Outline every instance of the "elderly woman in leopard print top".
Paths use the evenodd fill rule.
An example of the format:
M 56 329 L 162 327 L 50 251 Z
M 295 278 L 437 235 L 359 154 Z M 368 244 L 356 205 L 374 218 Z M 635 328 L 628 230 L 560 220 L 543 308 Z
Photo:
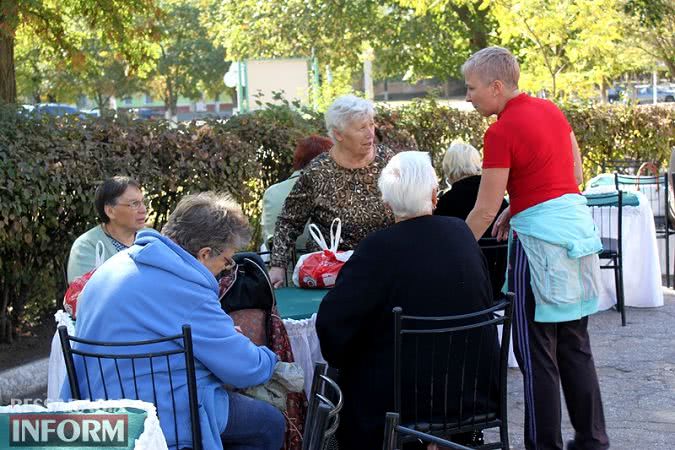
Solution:
M 296 239 L 302 232 L 307 221 L 316 224 L 326 237 L 332 220 L 339 217 L 342 222 L 341 250 L 354 249 L 363 238 L 371 232 L 385 227 L 395 222 L 392 213 L 383 203 L 377 187 L 377 181 L 382 170 L 393 155 L 391 149 L 375 144 L 374 121 L 374 109 L 372 103 L 352 95 L 346 95 L 335 100 L 325 114 L 326 127 L 334 145 L 329 152 L 319 155 L 306 167 L 286 200 L 276 224 L 271 262 L 270 277 L 275 287 L 281 286 L 285 278 L 285 269 L 291 258 L 291 253 Z

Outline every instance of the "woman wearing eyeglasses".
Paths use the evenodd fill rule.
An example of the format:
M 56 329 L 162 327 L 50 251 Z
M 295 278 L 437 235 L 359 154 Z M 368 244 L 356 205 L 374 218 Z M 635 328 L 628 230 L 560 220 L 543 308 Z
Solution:
M 103 262 L 118 252 L 132 246 L 137 232 L 145 227 L 145 223 L 147 210 L 139 183 L 131 178 L 123 176 L 116 176 L 106 180 L 97 188 L 94 201 L 96 211 L 101 223 L 78 237 L 71 248 L 68 261 L 67 276 L 69 284 L 75 279 L 96 268 L 97 264 L 97 245 L 99 249 L 99 263 Z
M 233 265 L 232 256 L 249 242 L 252 233 L 242 209 L 230 196 L 210 192 L 185 196 L 172 212 L 160 233 L 153 229 L 142 230 L 129 250 L 118 254 L 97 270 L 88 282 L 80 298 L 77 315 L 77 336 L 83 339 L 106 342 L 151 340 L 179 333 L 183 324 L 191 326 L 202 442 L 201 448 L 208 450 L 237 449 L 280 450 L 284 437 L 285 423 L 283 414 L 270 403 L 244 396 L 235 390 L 267 383 L 271 377 L 277 362 L 277 356 L 266 347 L 256 345 L 247 337 L 235 330 L 232 318 L 222 310 L 218 297 L 219 289 L 216 276 Z M 75 367 L 81 392 L 86 392 L 84 384 L 91 381 L 89 393 L 90 398 L 123 398 L 131 392 L 142 400 L 155 402 L 161 426 L 169 448 L 195 448 L 192 438 L 183 362 L 167 359 L 155 358 L 156 365 L 139 363 L 135 365 L 106 361 L 102 366 L 103 375 L 86 368 L 83 358 L 75 358 Z M 70 385 L 64 382 L 60 398 L 70 398 Z

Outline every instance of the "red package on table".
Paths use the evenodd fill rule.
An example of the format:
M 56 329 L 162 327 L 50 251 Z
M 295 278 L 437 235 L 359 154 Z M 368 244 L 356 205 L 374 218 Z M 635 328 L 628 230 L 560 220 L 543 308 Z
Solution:
M 334 286 L 339 272 L 342 267 L 354 251 L 338 251 L 337 248 L 339 244 L 341 229 L 341 223 L 339 218 L 335 218 L 331 225 L 330 231 L 331 243 L 330 248 L 327 244 L 319 228 L 314 224 L 310 224 L 309 229 L 310 234 L 322 250 L 301 256 L 295 267 L 293 275 L 293 281 L 295 285 L 301 288 L 330 288 Z

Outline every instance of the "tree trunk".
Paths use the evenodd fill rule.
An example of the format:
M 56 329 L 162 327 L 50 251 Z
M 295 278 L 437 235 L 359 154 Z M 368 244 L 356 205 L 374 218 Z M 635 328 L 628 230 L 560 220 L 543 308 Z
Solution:
M 166 79 L 165 92 L 165 98 L 164 100 L 166 109 L 165 116 L 168 120 L 175 120 L 176 116 L 177 100 L 177 96 L 174 85 L 170 77 L 168 75 Z
M 0 102 L 12 103 L 16 103 L 16 85 L 14 59 L 14 48 L 15 42 L 13 34 L 13 30 L 3 31 L 1 28 L 5 25 L 3 16 L 0 17 Z
M 477 8 L 479 2 L 475 1 L 472 9 L 466 3 L 460 6 L 451 4 L 450 7 L 457 15 L 460 21 L 466 26 L 469 31 L 469 42 L 472 52 L 477 51 L 488 46 L 488 29 L 486 25 L 487 21 L 487 9 L 481 10 Z

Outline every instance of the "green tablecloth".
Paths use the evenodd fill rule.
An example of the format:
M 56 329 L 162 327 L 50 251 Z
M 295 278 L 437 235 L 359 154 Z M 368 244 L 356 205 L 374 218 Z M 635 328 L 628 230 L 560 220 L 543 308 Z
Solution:
M 323 289 L 303 289 L 292 287 L 280 288 L 275 290 L 278 311 L 283 319 L 292 319 L 297 320 L 309 318 L 312 314 L 316 313 L 323 298 L 329 290 Z
M 618 197 L 612 197 L 611 193 L 607 194 L 597 193 L 592 193 L 588 194 L 585 194 L 589 207 L 602 206 L 618 206 Z M 623 206 L 639 206 L 639 198 L 635 193 L 624 191 L 622 200 Z

